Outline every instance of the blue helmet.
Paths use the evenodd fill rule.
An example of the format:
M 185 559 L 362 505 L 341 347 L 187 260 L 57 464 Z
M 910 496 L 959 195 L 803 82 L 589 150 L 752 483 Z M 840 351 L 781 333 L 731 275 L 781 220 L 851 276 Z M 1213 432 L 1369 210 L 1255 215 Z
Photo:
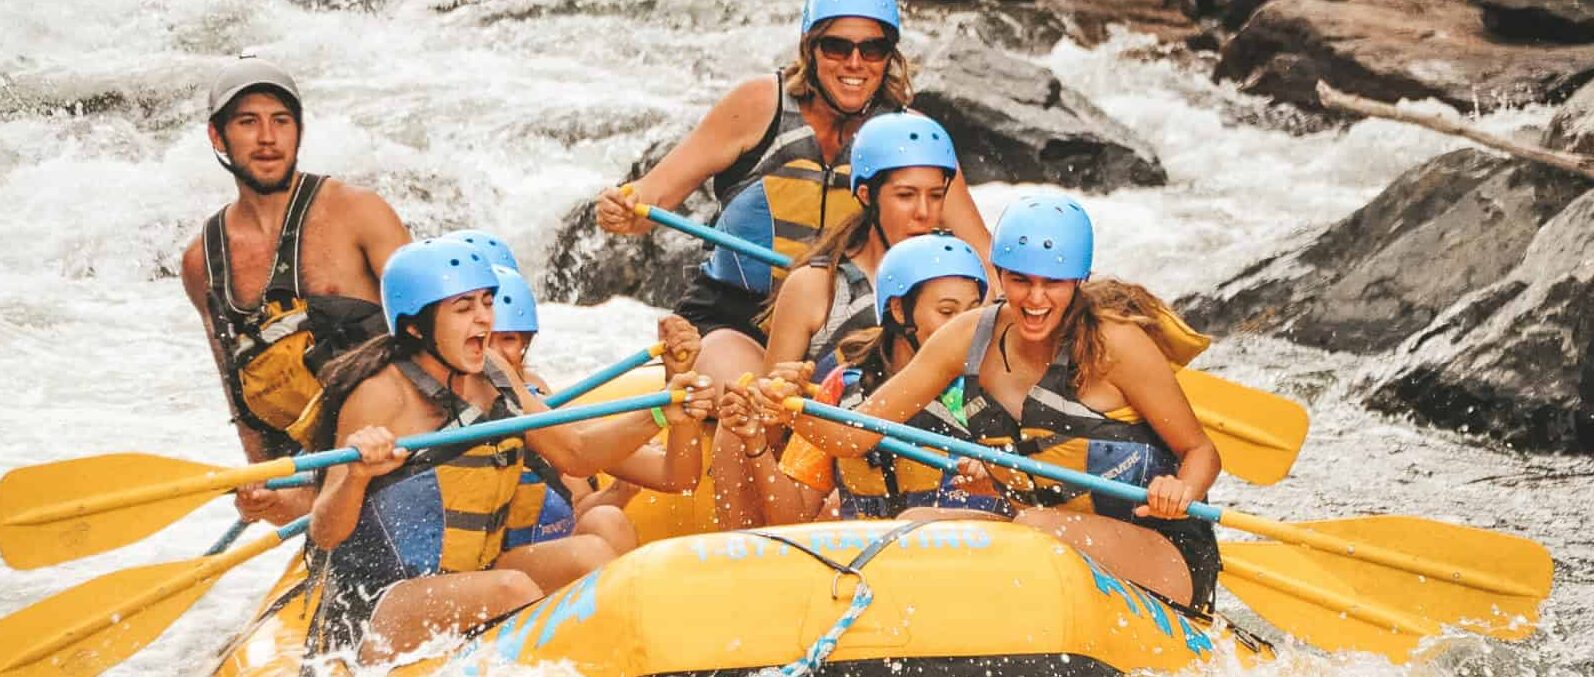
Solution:
M 917 286 L 932 279 L 954 276 L 971 278 L 978 284 L 980 296 L 984 297 L 988 287 L 988 282 L 983 261 L 970 245 L 949 233 L 939 231 L 910 238 L 890 247 L 878 267 L 875 300 L 878 322 L 884 324 L 890 299 L 905 297 Z
M 500 265 L 493 265 L 492 269 L 497 278 L 498 288 L 495 298 L 494 307 L 495 318 L 493 332 L 538 332 L 538 325 L 536 299 L 528 283 L 520 273 L 508 267 Z
M 398 321 L 405 316 L 417 316 L 426 306 L 457 295 L 481 289 L 496 289 L 499 284 L 491 266 L 476 247 L 461 241 L 438 239 L 428 239 L 407 244 L 396 250 L 387 261 L 381 277 L 381 297 L 384 314 L 390 334 L 397 335 Z
M 510 268 L 515 271 L 519 271 L 518 263 L 508 245 L 500 238 L 484 231 L 475 229 L 467 229 L 447 233 L 440 236 L 441 239 L 463 241 L 477 246 L 486 257 L 489 263 Z
M 997 268 L 1057 280 L 1083 280 L 1090 275 L 1093 253 L 1093 229 L 1089 216 L 1078 202 L 1066 196 L 1021 197 L 1009 205 L 1000 217 L 992 235 L 991 263 Z
M 876 20 L 886 26 L 888 35 L 894 39 L 900 32 L 900 16 L 896 0 L 805 0 L 800 31 L 805 35 L 811 31 L 817 22 L 842 17 L 858 17 Z
M 908 113 L 891 113 L 872 118 L 861 127 L 855 136 L 851 153 L 851 189 L 855 194 L 859 186 L 882 172 L 907 167 L 927 166 L 940 168 L 951 174 L 956 174 L 958 164 L 951 138 L 942 126 L 929 117 Z

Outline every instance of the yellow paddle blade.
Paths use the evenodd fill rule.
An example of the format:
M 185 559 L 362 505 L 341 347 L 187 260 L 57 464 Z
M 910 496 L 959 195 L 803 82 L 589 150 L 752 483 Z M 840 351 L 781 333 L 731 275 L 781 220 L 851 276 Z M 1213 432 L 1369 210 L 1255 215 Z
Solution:
M 1199 420 L 1217 448 L 1225 471 L 1249 482 L 1264 485 L 1276 483 L 1286 476 L 1293 465 L 1305 440 L 1310 425 L 1306 410 L 1298 403 L 1277 395 L 1237 384 L 1193 368 L 1176 371 L 1176 377 Z
M 200 477 L 222 469 L 215 466 L 139 453 L 119 453 L 18 468 L 0 478 L 0 555 L 12 569 L 30 569 L 54 564 L 110 550 L 145 538 L 226 491 L 216 489 L 124 508 L 35 524 L 12 524 L 12 520 L 37 509 L 113 493 L 131 486 L 147 485 L 185 476 Z
M 231 568 L 282 543 L 282 531 L 295 527 L 301 532 L 307 523 L 307 518 L 225 553 L 176 562 L 146 566 L 110 573 L 52 596 L 0 620 L 0 675 L 74 675 L 97 674 L 127 658 L 154 640 Z
M 1220 544 L 1224 568 L 1220 576 L 1221 584 L 1260 616 L 1287 633 L 1313 646 L 1329 651 L 1355 650 L 1381 654 L 1396 663 L 1405 663 L 1422 638 L 1442 631 L 1438 624 L 1363 598 L 1346 582 L 1320 567 L 1309 555 L 1310 550 L 1280 543 L 1225 543 Z
M 1475 583 L 1413 573 L 1379 563 L 1283 543 L 1222 543 L 1224 585 L 1270 622 L 1312 644 L 1329 650 L 1352 649 L 1376 652 L 1404 662 L 1422 637 L 1439 633 L 1442 626 L 1451 626 L 1503 640 L 1522 640 L 1534 633 L 1540 603 L 1549 595 L 1554 565 L 1546 549 L 1530 540 L 1484 530 L 1411 517 L 1381 516 L 1305 523 L 1296 526 L 1395 551 L 1445 569 L 1456 568 L 1513 583 L 1520 593 L 1497 592 Z
M 1478 619 L 1496 606 L 1507 614 L 1524 613 L 1536 619 L 1538 602 L 1550 596 L 1555 566 L 1548 550 L 1536 541 L 1495 531 L 1409 516 L 1380 515 L 1367 517 L 1295 523 L 1299 527 L 1364 543 L 1375 544 L 1450 568 L 1465 569 L 1497 579 L 1512 582 L 1519 591 L 1515 594 L 1487 590 L 1475 585 L 1462 585 L 1453 580 L 1442 581 L 1441 591 L 1457 586 L 1491 595 L 1487 597 L 1462 597 L 1446 593 L 1448 602 L 1470 601 L 1471 606 L 1461 610 Z M 1428 577 L 1407 575 L 1405 580 L 1395 581 L 1380 573 L 1390 567 L 1324 553 L 1316 553 L 1333 561 L 1329 566 L 1337 573 L 1347 577 L 1360 589 L 1371 589 L 1375 585 L 1388 585 L 1387 592 L 1392 595 L 1412 595 L 1427 590 Z M 1494 635 L 1505 639 L 1521 639 L 1532 633 L 1529 627 L 1518 636 Z
M 98 578 L 58 594 L 0 620 L 0 637 L 9 638 L 0 645 L 0 673 L 7 675 L 80 675 L 97 674 L 127 658 L 154 640 L 215 583 L 215 578 L 183 587 L 131 614 L 111 620 L 105 611 L 112 603 L 158 588 L 191 572 L 195 562 L 183 561 L 124 570 Z M 105 618 L 114 622 L 96 631 L 87 632 L 52 649 L 49 643 L 58 642 L 75 626 L 90 618 Z

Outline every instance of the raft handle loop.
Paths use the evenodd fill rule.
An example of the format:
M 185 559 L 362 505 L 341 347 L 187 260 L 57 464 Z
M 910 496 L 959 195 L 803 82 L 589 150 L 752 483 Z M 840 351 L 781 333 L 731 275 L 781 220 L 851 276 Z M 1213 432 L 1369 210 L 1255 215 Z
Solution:
M 758 677 L 797 677 L 816 673 L 836 647 L 839 640 L 873 601 L 873 594 L 861 570 L 890 544 L 897 541 L 910 532 L 935 520 L 924 520 L 903 524 L 873 539 L 849 564 L 843 565 L 785 536 L 751 529 L 742 532 L 762 537 L 792 547 L 809 555 L 834 571 L 831 588 L 832 600 L 839 599 L 838 583 L 843 576 L 854 576 L 859 580 L 847 609 L 831 628 L 818 638 L 798 660 L 781 667 L 767 667 L 755 673 Z
M 831 596 L 833 600 L 839 600 L 838 585 L 840 580 L 845 576 L 853 576 L 857 578 L 860 586 L 866 586 L 867 583 L 862 571 L 849 567 L 845 569 L 837 571 L 833 577 L 831 587 Z

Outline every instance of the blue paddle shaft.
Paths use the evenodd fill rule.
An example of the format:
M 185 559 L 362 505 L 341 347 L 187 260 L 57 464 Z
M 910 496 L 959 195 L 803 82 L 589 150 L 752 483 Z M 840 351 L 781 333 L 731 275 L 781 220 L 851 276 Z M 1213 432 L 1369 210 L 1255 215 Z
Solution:
M 264 483 L 264 488 L 270 490 L 277 490 L 304 487 L 315 484 L 315 477 L 313 473 L 307 472 L 300 472 L 287 477 L 275 478 L 268 480 Z
M 546 398 L 545 403 L 550 409 L 556 409 L 585 394 L 615 378 L 649 362 L 654 356 L 650 348 L 638 352 L 614 364 L 584 378 L 575 384 Z
M 303 533 L 307 530 L 310 522 L 310 515 L 306 515 L 298 518 L 279 528 L 276 533 L 280 539 L 286 540 Z
M 955 460 L 949 457 L 933 453 L 911 444 L 893 438 L 887 437 L 882 439 L 878 446 L 888 452 L 943 471 L 953 473 L 957 473 L 957 464 Z
M 667 406 L 673 403 L 672 393 L 665 391 L 601 403 L 532 414 L 445 430 L 408 436 L 398 439 L 395 445 L 411 451 L 433 447 L 472 442 L 616 414 Z M 300 456 L 292 459 L 295 472 L 311 471 L 357 461 L 361 458 L 357 449 L 350 447 Z
M 218 554 L 224 551 L 243 534 L 250 524 L 249 522 L 239 519 L 203 554 L 208 555 L 213 555 Z
M 855 426 L 870 432 L 940 449 L 995 465 L 1062 482 L 1094 492 L 1137 503 L 1145 503 L 1149 493 L 1144 488 L 1036 461 L 1025 457 L 898 423 L 883 420 L 811 400 L 803 400 L 803 413 L 827 420 Z M 1221 520 L 1222 509 L 1200 502 L 1192 502 L 1188 510 L 1190 516 L 1217 523 Z
M 648 219 L 660 224 L 750 257 L 775 267 L 789 268 L 791 264 L 790 257 L 740 238 L 684 218 L 672 212 L 655 207 L 649 206 L 646 215 Z

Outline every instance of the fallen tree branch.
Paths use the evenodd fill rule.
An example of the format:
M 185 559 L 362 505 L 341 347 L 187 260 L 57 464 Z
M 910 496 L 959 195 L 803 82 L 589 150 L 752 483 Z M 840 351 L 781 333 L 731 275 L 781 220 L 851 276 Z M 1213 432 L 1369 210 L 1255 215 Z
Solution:
M 1338 91 L 1323 81 L 1318 81 L 1317 90 L 1321 103 L 1326 107 L 1352 113 L 1410 123 L 1443 133 L 1463 137 L 1487 147 L 1524 159 L 1544 164 L 1594 179 L 1594 156 L 1551 150 L 1540 146 L 1520 143 L 1476 128 L 1459 121 L 1438 115 L 1400 109 L 1393 105 Z

